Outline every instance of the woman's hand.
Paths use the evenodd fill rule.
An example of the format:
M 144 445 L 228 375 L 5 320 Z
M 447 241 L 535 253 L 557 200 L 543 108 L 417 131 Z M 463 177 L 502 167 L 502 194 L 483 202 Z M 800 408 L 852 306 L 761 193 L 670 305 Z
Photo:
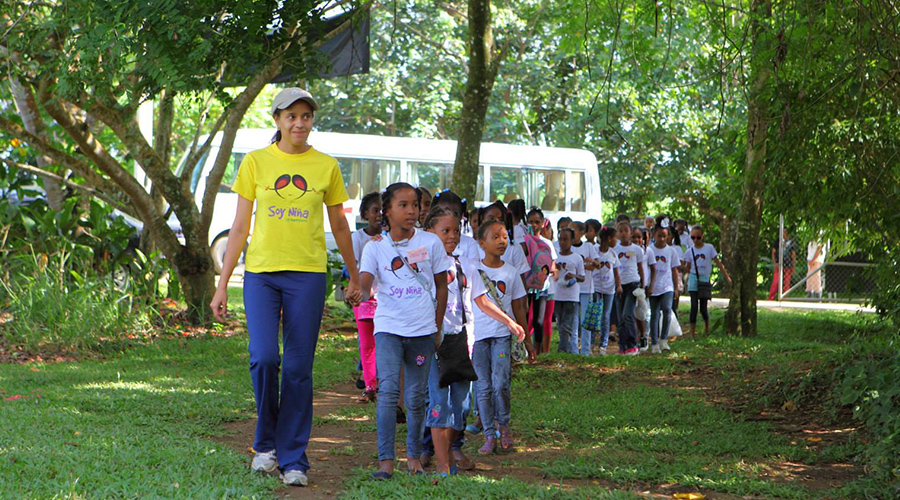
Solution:
M 623 293 L 623 289 L 621 285 L 618 285 L 616 288 L 616 292 L 620 297 Z
M 213 298 L 210 304 L 211 309 L 214 316 L 217 321 L 224 323 L 227 310 L 227 289 L 217 288 Z
M 440 331 L 434 334 L 433 335 L 434 347 L 435 351 L 437 351 L 442 343 L 441 340 L 442 339 Z
M 525 345 L 526 349 L 529 363 L 535 363 L 536 361 L 536 353 L 534 348 L 530 343 Z
M 359 305 L 362 296 L 360 284 L 358 279 L 353 279 L 351 278 L 347 287 L 345 290 L 345 302 L 354 307 Z

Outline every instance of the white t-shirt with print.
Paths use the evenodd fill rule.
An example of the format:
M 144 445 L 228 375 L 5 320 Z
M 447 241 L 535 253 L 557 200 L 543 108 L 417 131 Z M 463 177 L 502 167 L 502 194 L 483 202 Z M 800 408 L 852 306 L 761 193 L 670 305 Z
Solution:
M 620 281 L 622 285 L 631 283 L 640 282 L 641 278 L 638 271 L 638 262 L 643 264 L 644 258 L 644 253 L 641 247 L 632 243 L 624 247 L 620 242 L 616 246 L 613 250 L 617 257 L 620 265 L 619 269 Z
M 462 312 L 464 307 L 468 327 L 473 324 L 474 319 L 472 303 L 475 299 L 487 292 L 477 272 L 477 261 L 463 257 L 458 258 L 463 277 L 458 276 L 458 270 L 455 262 L 451 256 L 450 267 L 447 272 L 448 286 L 448 298 L 447 307 L 444 317 L 443 328 L 445 333 L 458 333 L 462 331 L 463 326 L 463 316 Z M 460 284 L 462 285 L 463 295 L 460 299 Z
M 713 261 L 718 255 L 716 250 L 712 244 L 704 243 L 702 247 L 698 249 L 696 246 L 691 246 L 685 253 L 683 258 L 685 262 L 689 262 L 691 267 L 690 273 L 695 275 L 699 273 L 700 276 L 707 278 L 711 275 L 712 269 Z M 695 263 L 696 256 L 696 265 Z
M 526 291 L 520 276 L 516 269 L 508 263 L 504 263 L 500 268 L 491 268 L 483 264 L 483 262 L 477 262 L 477 268 L 479 272 L 472 277 L 483 282 L 480 272 L 484 272 L 493 285 L 500 303 L 495 300 L 489 288 L 485 286 L 487 299 L 495 303 L 499 308 L 507 313 L 511 318 L 515 319 L 512 306 L 512 301 L 526 296 Z M 510 332 L 507 327 L 489 316 L 476 306 L 475 311 L 475 341 L 491 338 L 502 338 L 510 336 Z
M 590 259 L 595 260 L 599 256 L 596 248 L 593 244 L 586 241 L 583 241 L 580 246 L 572 246 L 572 251 L 582 256 L 583 259 Z M 585 270 L 585 281 L 580 284 L 580 293 L 585 294 L 591 294 L 595 292 L 593 275 L 594 271 Z
M 513 236 L 515 243 L 520 245 L 525 242 L 525 237 L 527 230 L 524 224 L 520 222 L 521 223 L 513 225 Z
M 391 237 L 386 235 L 382 240 L 371 242 L 364 247 L 359 271 L 372 274 L 378 286 L 377 299 L 379 305 L 374 318 L 374 333 L 389 333 L 404 337 L 418 337 L 433 334 L 438 329 L 435 323 L 433 295 L 435 289 L 434 275 L 448 270 L 451 260 L 447 255 L 441 241 L 435 234 L 415 229 L 414 235 L 408 240 L 401 242 L 395 247 Z M 428 286 L 424 286 L 414 274 L 415 271 Z
M 647 248 L 648 265 L 656 270 L 652 285 L 651 296 L 658 296 L 668 292 L 674 292 L 674 287 L 672 269 L 680 266 L 680 260 L 677 253 L 672 246 L 667 246 L 663 248 L 653 246 Z
M 480 257 L 480 245 L 474 238 L 465 234 L 461 234 L 460 241 L 457 247 L 457 251 L 455 253 L 460 256 L 469 259 L 478 260 Z
M 567 286 L 566 275 L 571 273 L 577 276 L 584 276 L 584 264 L 582 256 L 573 252 L 568 255 L 559 254 L 555 262 L 558 272 L 558 276 L 555 285 L 555 300 L 558 302 L 563 301 L 576 302 L 580 302 L 580 286 L 576 282 L 572 287 Z
M 361 260 L 363 250 L 366 245 L 371 241 L 373 237 L 366 233 L 364 229 L 359 229 L 351 234 L 351 238 L 353 251 L 358 266 Z M 379 231 L 376 235 L 381 233 Z
M 503 261 L 513 266 L 517 271 L 519 275 L 526 273 L 531 269 L 528 264 L 527 259 L 521 245 L 518 241 L 517 243 L 510 243 L 501 259 Z M 479 255 L 478 260 L 483 260 L 485 257 L 485 251 L 479 246 Z
M 610 294 L 615 293 L 616 289 L 615 283 L 614 270 L 619 267 L 619 261 L 614 252 L 611 248 L 605 252 L 599 253 L 598 258 L 600 265 L 598 269 L 594 271 L 595 285 L 595 291 L 604 294 Z

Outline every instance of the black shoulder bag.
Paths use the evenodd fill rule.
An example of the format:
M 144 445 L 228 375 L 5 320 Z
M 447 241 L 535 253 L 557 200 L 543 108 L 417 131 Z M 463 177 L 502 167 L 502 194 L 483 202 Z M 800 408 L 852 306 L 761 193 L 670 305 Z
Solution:
M 479 380 L 469 357 L 467 338 L 468 339 L 466 326 L 467 320 L 465 309 L 465 297 L 462 282 L 464 274 L 458 260 L 454 257 L 457 274 L 457 280 L 459 291 L 459 298 L 462 305 L 462 314 L 463 328 L 460 333 L 444 334 L 443 339 L 436 353 L 439 373 L 439 387 L 444 388 L 455 382 L 462 381 L 473 382 Z

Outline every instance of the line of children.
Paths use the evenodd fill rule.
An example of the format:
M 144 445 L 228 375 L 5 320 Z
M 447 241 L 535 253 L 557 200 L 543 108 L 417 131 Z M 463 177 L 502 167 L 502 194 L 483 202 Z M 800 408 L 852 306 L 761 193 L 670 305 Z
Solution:
M 424 219 L 420 218 L 421 193 L 407 183 L 394 183 L 381 194 L 383 237 L 370 238 L 361 250 L 361 285 L 364 292 L 376 290 L 378 303 L 373 320 L 378 394 L 377 403 L 377 423 L 379 467 L 372 477 L 381 480 L 391 479 L 394 471 L 394 444 L 401 371 L 404 379 L 403 395 L 409 416 L 407 434 L 407 466 L 411 474 L 422 474 L 422 437 L 426 424 L 431 428 L 434 452 L 439 474 L 453 473 L 463 457 L 452 449 L 465 425 L 469 385 L 461 382 L 442 389 L 437 382 L 438 371 L 433 358 L 443 335 L 468 334 L 466 322 L 474 316 L 474 345 L 471 357 L 478 377 L 478 406 L 484 424 L 485 444 L 479 452 L 512 451 L 514 444 L 509 425 L 510 409 L 511 335 L 518 342 L 526 341 L 531 359 L 534 351 L 525 337 L 525 292 L 521 266 L 502 260 L 516 257 L 508 236 L 509 217 L 501 203 L 484 216 L 478 232 L 483 259 L 476 261 L 461 256 L 460 215 L 465 212 L 464 202 L 450 192 L 439 193 L 435 198 L 435 208 Z M 426 386 L 429 400 L 427 419 L 425 413 Z M 421 220 L 427 232 L 415 228 Z M 370 225 L 379 222 L 372 216 Z M 434 315 L 421 313 L 434 310 Z

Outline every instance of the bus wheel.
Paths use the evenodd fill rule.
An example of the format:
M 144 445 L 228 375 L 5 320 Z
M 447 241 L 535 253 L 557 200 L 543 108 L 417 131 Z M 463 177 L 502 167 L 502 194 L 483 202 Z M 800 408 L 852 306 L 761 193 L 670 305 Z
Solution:
M 221 235 L 214 240 L 210 247 L 210 251 L 215 271 L 217 275 L 220 274 L 223 266 L 224 258 L 228 242 L 228 233 Z

